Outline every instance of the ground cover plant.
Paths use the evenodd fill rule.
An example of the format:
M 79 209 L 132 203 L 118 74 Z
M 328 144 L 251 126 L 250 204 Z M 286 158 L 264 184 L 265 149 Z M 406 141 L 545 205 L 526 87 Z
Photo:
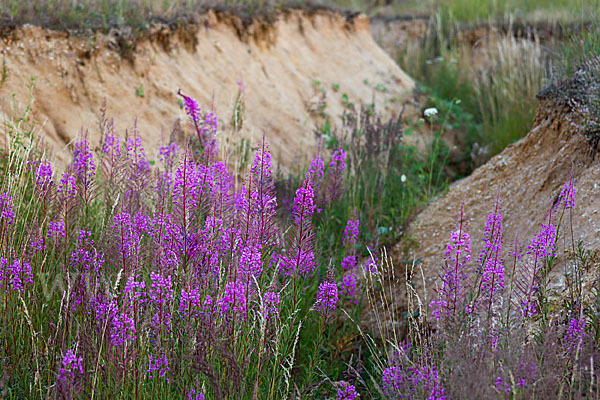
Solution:
M 391 316 L 391 321 L 410 320 L 408 336 L 396 332 L 376 340 L 371 327 L 361 324 L 361 309 L 368 306 L 384 315 L 393 311 L 381 305 L 381 291 L 394 271 L 392 264 L 364 234 L 363 214 L 368 222 L 368 211 L 345 203 L 344 189 L 353 186 L 347 173 L 355 155 L 368 158 L 367 153 L 337 145 L 329 157 L 324 151 L 316 155 L 287 206 L 276 195 L 267 140 L 260 141 L 247 173 L 237 186 L 217 147 L 218 117 L 200 109 L 194 100 L 182 94 L 194 136 L 179 146 L 174 139 L 159 149 L 157 162 L 150 161 L 134 126 L 122 141 L 104 111 L 100 119 L 101 145 L 93 151 L 84 132 L 73 145 L 73 159 L 63 173 L 51 165 L 35 145 L 29 113 L 8 125 L 9 140 L 2 154 L 0 190 L 0 278 L 2 395 L 7 398 L 335 398 L 339 399 L 458 398 L 475 394 L 480 398 L 529 398 L 543 395 L 552 398 L 598 398 L 597 340 L 600 336 L 596 281 L 592 293 L 582 288 L 589 271 L 597 280 L 597 255 L 570 241 L 568 259 L 558 261 L 575 204 L 576 182 L 569 180 L 528 250 L 503 248 L 501 200 L 490 214 L 485 230 L 486 246 L 472 267 L 466 220 L 461 215 L 444 256 L 441 282 L 430 302 L 411 290 L 409 313 Z M 569 296 L 558 296 L 549 283 L 563 261 Z M 394 140 L 394 126 L 355 121 L 353 126 L 377 128 L 384 139 Z M 339 230 L 328 228 L 339 216 L 352 211 Z
M 351 397 L 359 384 L 365 389 L 373 385 L 354 372 L 370 355 L 354 358 L 362 352 L 357 324 L 363 304 L 361 276 L 377 272 L 378 236 L 385 236 L 379 223 L 393 224 L 400 231 L 416 204 L 423 204 L 442 178 L 431 170 L 444 160 L 420 160 L 414 149 L 403 147 L 400 119 L 384 123 L 369 109 L 346 115 L 353 136 L 340 138 L 330 152 L 320 151 L 287 197 L 276 198 L 271 159 L 266 138 L 260 142 L 246 172 L 231 172 L 217 147 L 218 116 L 201 110 L 193 99 L 180 93 L 194 135 L 178 145 L 181 128 L 176 124 L 170 141 L 158 150 L 156 161 L 148 157 L 135 125 L 121 139 L 103 107 L 98 127 L 101 143 L 93 150 L 83 130 L 72 146 L 73 158 L 63 173 L 37 148 L 30 110 L 9 124 L 1 159 L 0 282 L 3 326 L 0 330 L 2 394 L 8 398 L 204 398 L 286 398 L 335 396 L 338 390 Z M 405 203 L 406 209 L 394 216 L 394 207 L 375 198 L 382 187 L 394 201 Z M 374 208 L 354 207 L 355 201 L 377 202 Z M 378 221 L 380 211 L 393 219 Z M 370 188 L 361 186 L 373 179 Z M 361 176 L 355 184 L 350 177 Z

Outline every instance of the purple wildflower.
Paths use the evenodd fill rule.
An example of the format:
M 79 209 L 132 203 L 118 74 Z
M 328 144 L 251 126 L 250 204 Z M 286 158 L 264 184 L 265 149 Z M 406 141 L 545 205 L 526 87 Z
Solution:
M 58 220 L 54 221 L 50 221 L 48 225 L 48 229 L 47 233 L 49 238 L 57 239 L 60 238 L 66 238 L 66 235 L 65 224 L 63 220 Z
M 58 381 L 67 384 L 71 383 L 75 378 L 76 374 L 82 374 L 83 370 L 82 363 L 83 359 L 81 356 L 77 356 L 73 350 L 68 349 L 65 354 L 62 361 L 62 366 L 59 371 L 58 377 Z
M 299 275 L 305 277 L 311 275 L 316 267 L 314 252 L 312 226 L 311 221 L 315 209 L 314 202 L 314 193 L 311 180 L 307 179 L 297 191 L 294 200 L 293 211 L 292 211 L 296 225 L 287 255 L 281 257 L 280 273 L 288 276 Z
M 556 226 L 551 223 L 546 224 L 542 224 L 540 232 L 537 236 L 532 239 L 531 243 L 528 248 L 527 254 L 535 256 L 536 260 L 540 260 L 543 258 L 556 255 L 555 253 L 556 230 Z
M 197 393 L 196 389 L 192 389 L 189 393 L 188 391 L 187 400 L 205 400 L 205 398 L 204 394 L 198 391 Z
M 242 282 L 230 282 L 226 284 L 224 295 L 216 302 L 222 314 L 226 314 L 231 310 L 235 313 L 239 313 L 245 316 L 246 314 L 247 308 L 245 288 Z
M 356 390 L 355 386 L 345 381 L 340 381 L 338 387 L 336 400 L 355 400 L 359 398 L 359 395 Z
M 357 264 L 357 260 L 356 256 L 352 255 L 351 255 L 344 257 L 341 262 L 341 266 L 342 266 L 344 270 L 348 270 L 352 271 L 356 266 Z
M 129 138 L 127 144 L 127 157 L 131 164 L 132 169 L 134 174 L 145 174 L 150 172 L 150 165 L 146 157 L 145 150 L 143 146 L 142 139 L 136 135 Z
M 564 345 L 566 350 L 571 353 L 576 351 L 581 345 L 585 336 L 585 327 L 586 323 L 584 317 L 578 318 L 573 318 L 569 321 L 569 325 L 566 331 L 564 338 Z
M 333 168 L 338 171 L 342 171 L 346 169 L 346 165 L 345 161 L 347 156 L 346 152 L 342 149 L 339 149 L 334 152 L 332 159 L 329 165 L 329 168 Z
M 319 155 L 318 155 L 313 158 L 306 174 L 306 178 L 311 180 L 315 186 L 318 186 L 324 177 L 324 162 L 323 158 Z
M 453 315 L 456 311 L 461 309 L 461 304 L 464 300 L 465 288 L 467 277 L 464 268 L 469 261 L 471 256 L 470 245 L 470 236 L 464 229 L 463 211 L 461 208 L 461 214 L 459 222 L 459 229 L 451 233 L 450 241 L 447 246 L 444 259 L 445 263 L 442 276 L 442 285 L 437 291 L 437 297 L 429 305 L 436 320 Z M 467 306 L 467 312 L 471 308 Z
M 560 194 L 559 199 L 554 209 L 557 210 L 561 207 L 564 207 L 564 209 L 570 209 L 574 208 L 576 195 L 576 188 L 577 184 L 571 177 L 568 182 L 565 182 Z
M 510 385 L 506 382 L 504 382 L 502 378 L 499 375 L 496 380 L 495 387 L 497 391 L 502 392 L 509 393 L 511 392 Z
M 342 294 L 348 296 L 349 298 L 354 299 L 354 303 L 357 303 L 359 301 L 355 298 L 357 282 L 357 278 L 355 272 L 351 272 L 349 275 L 345 275 L 342 279 L 342 281 L 340 285 L 340 289 Z
M 533 316 L 537 313 L 537 309 L 535 300 L 533 299 L 525 299 L 527 300 L 522 300 L 520 310 L 523 317 L 528 318 Z
M 48 161 L 43 161 L 36 167 L 35 174 L 36 184 L 41 190 L 45 190 L 46 188 L 52 184 L 52 179 L 53 173 L 51 163 Z
M 125 341 L 133 341 L 136 337 L 137 331 L 132 311 L 127 308 L 119 312 L 114 313 L 111 319 L 111 323 L 110 340 L 112 345 L 116 347 L 121 346 L 127 342 Z
M 372 253 L 369 247 L 367 247 L 367 250 L 369 250 L 370 255 L 366 262 L 364 267 L 365 271 L 367 271 L 372 274 L 377 274 L 378 269 L 377 269 L 379 262 L 377 255 L 373 252 Z
M 0 196 L 0 220 L 4 220 L 5 224 L 9 225 L 13 223 L 15 218 L 13 198 L 9 193 L 2 193 Z
M 297 189 L 292 210 L 296 224 L 300 225 L 306 220 L 310 221 L 311 220 L 315 210 L 313 184 L 310 179 L 306 179 L 302 185 Z
M 74 174 L 86 188 L 89 185 L 90 181 L 96 175 L 96 168 L 92 152 L 90 150 L 86 133 L 81 141 L 76 142 L 74 146 L 74 156 L 71 169 Z
M 199 310 L 200 310 L 202 304 L 200 292 L 197 287 L 192 287 L 188 286 L 183 288 L 181 292 L 180 301 L 178 311 L 181 317 L 190 318 L 197 318 L 200 314 Z
M 174 141 L 168 145 L 160 147 L 159 152 L 159 157 L 160 161 L 164 163 L 168 170 L 172 170 L 174 163 L 178 156 L 180 151 L 179 146 Z
M 106 136 L 103 151 L 103 153 L 113 158 L 119 158 L 121 155 L 121 149 L 120 138 L 117 136 L 109 135 Z
M 171 317 L 169 304 L 174 300 L 174 292 L 172 288 L 172 282 L 170 274 L 166 277 L 159 273 L 151 272 L 151 286 L 148 295 L 149 302 L 154 305 L 156 311 L 152 317 L 152 322 L 155 327 L 161 327 L 170 328 L 171 324 Z
M 157 377 L 165 378 L 168 383 L 169 379 L 166 376 L 170 369 L 169 366 L 167 357 L 163 354 L 156 357 L 152 354 L 150 354 L 148 367 L 147 371 L 150 379 L 153 379 Z
M 331 161 L 329 165 L 327 181 L 328 183 L 327 190 L 328 188 L 327 197 L 329 201 L 334 201 L 343 196 L 344 192 L 344 181 L 343 174 L 346 168 L 346 152 L 341 149 L 337 149 L 334 153 Z
M 328 281 L 325 281 L 320 284 L 319 289 L 314 307 L 315 310 L 324 317 L 327 317 L 329 313 L 335 310 L 337 304 L 338 298 L 338 288 L 336 284 Z
M 384 369 L 382 376 L 382 387 L 384 395 L 390 399 L 404 398 L 409 399 L 446 400 L 444 389 L 441 384 L 441 380 L 435 365 L 430 366 L 410 366 L 406 367 L 397 365 Z
M 11 263 L 6 263 L 4 274 L 4 276 L 8 278 L 12 288 L 12 290 L 17 291 L 24 292 L 24 284 L 26 283 L 32 285 L 33 283 L 33 275 L 31 266 L 28 261 L 21 261 L 16 259 Z
M 70 200 L 76 198 L 77 194 L 76 176 L 71 173 L 67 171 L 68 172 L 64 172 L 60 180 L 57 188 L 57 192 L 59 195 L 59 199 L 64 203 Z
M 256 276 L 262 274 L 262 263 L 261 259 L 262 255 L 260 247 L 250 246 L 245 246 L 242 250 L 240 258 L 240 269 L 244 274 Z
M 351 244 L 355 245 L 358 243 L 359 225 L 359 219 L 353 220 L 348 220 L 343 236 L 342 241 L 343 245 Z
M 280 294 L 279 292 L 265 292 L 263 299 L 263 314 L 267 319 L 272 318 L 277 318 L 279 314 Z
M 479 267 L 481 271 L 481 281 L 480 288 L 482 293 L 488 297 L 488 312 L 490 314 L 494 296 L 498 293 L 504 290 L 504 261 L 502 257 L 502 246 L 503 242 L 502 235 L 502 216 L 498 211 L 498 206 L 495 211 L 489 213 L 484 230 L 484 247 L 480 255 Z

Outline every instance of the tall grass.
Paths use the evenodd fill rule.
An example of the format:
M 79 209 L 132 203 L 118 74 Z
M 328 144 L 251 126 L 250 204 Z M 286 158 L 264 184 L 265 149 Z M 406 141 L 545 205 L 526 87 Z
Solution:
M 427 93 L 441 99 L 460 100 L 459 110 L 469 116 L 465 124 L 456 126 L 457 130 L 462 132 L 465 154 L 475 166 L 501 151 L 509 144 L 521 138 L 529 131 L 537 105 L 536 95 L 544 88 L 551 75 L 553 55 L 542 45 L 538 37 L 516 38 L 511 29 L 506 33 L 501 33 L 493 25 L 481 28 L 474 42 L 466 36 L 472 31 L 463 31 L 440 13 L 431 18 L 426 36 L 421 41 L 408 45 L 399 59 L 399 65 L 425 87 Z M 471 157 L 474 147 L 484 157 Z
M 599 5 L 595 0 L 506 0 L 502 1 L 494 0 L 450 0 L 439 3 L 441 13 L 461 23 L 471 23 L 495 21 L 502 19 L 506 20 L 515 19 L 527 22 L 553 22 L 564 23 L 575 22 L 583 20 L 588 21 L 591 15 L 597 12 Z

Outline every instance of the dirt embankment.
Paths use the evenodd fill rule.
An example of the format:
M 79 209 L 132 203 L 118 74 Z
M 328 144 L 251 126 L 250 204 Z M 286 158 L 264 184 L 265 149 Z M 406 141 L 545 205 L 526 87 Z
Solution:
M 483 230 L 489 212 L 493 210 L 499 193 L 503 220 L 504 241 L 503 252 L 507 259 L 516 236 L 525 251 L 544 223 L 564 184 L 572 173 L 577 185 L 576 204 L 572 214 L 573 233 L 575 242 L 581 240 L 585 248 L 597 249 L 600 245 L 600 158 L 583 136 L 581 128 L 568 106 L 560 105 L 552 98 L 542 98 L 531 130 L 525 138 L 512 145 L 477 169 L 468 177 L 454 183 L 447 194 L 431 203 L 411 224 L 404 240 L 389 251 L 398 275 L 403 277 L 407 261 L 416 259 L 421 260 L 429 302 L 434 294 L 434 289 L 439 282 L 444 253 L 452 231 L 456 230 L 458 217 L 462 206 L 471 238 L 472 262 L 474 266 L 483 246 Z M 397 283 L 396 288 L 398 302 L 393 306 L 399 310 L 398 315 L 407 309 L 404 283 Z M 571 244 L 568 216 L 564 218 L 562 230 L 564 238 L 559 245 L 560 251 Z M 559 257 L 559 266 L 555 271 L 556 276 L 552 285 L 559 293 L 563 290 L 559 276 L 563 273 L 565 262 L 564 257 Z M 424 292 L 423 281 L 419 273 L 413 282 L 422 297 Z M 399 323 L 405 327 L 406 320 Z
M 2 70 L 0 110 L 6 115 L 11 115 L 10 97 L 13 93 L 18 103 L 27 104 L 27 85 L 35 78 L 33 113 L 43 127 L 47 141 L 59 159 L 68 157 L 68 144 L 82 129 L 90 129 L 92 144 L 97 140 L 95 126 L 103 99 L 107 98 L 109 114 L 114 117 L 121 134 L 138 116 L 138 127 L 148 149 L 153 149 L 168 135 L 175 120 L 184 117 L 176 95 L 178 89 L 197 99 L 201 107 L 215 110 L 225 131 L 229 125 L 240 84 L 244 86 L 245 118 L 241 136 L 255 138 L 266 133 L 276 160 L 285 166 L 311 154 L 315 144 L 314 130 L 328 115 L 335 127 L 346 103 L 375 103 L 376 109 L 390 113 L 398 112 L 413 90 L 414 83 L 373 40 L 367 18 L 359 15 L 351 19 L 328 12 L 306 13 L 294 11 L 279 15 L 273 23 L 256 22 L 245 28 L 235 17 L 208 13 L 198 19 L 197 29 L 173 33 L 166 27 L 156 27 L 146 40 L 138 43 L 136 50 L 125 59 L 119 55 L 118 35 L 96 36 L 95 40 L 71 37 L 67 34 L 27 26 L 14 31 L 0 41 L 5 66 Z

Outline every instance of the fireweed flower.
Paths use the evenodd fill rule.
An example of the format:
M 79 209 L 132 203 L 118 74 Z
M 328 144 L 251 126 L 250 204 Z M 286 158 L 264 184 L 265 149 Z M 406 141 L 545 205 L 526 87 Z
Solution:
M 0 291 L 4 292 L 5 291 L 6 281 L 6 267 L 8 262 L 4 257 L 0 257 Z
M 238 313 L 245 316 L 247 308 L 245 288 L 244 284 L 240 281 L 236 282 L 228 282 L 225 287 L 225 292 L 221 298 L 216 302 L 222 314 L 227 314 L 231 309 L 234 313 Z
M 197 318 L 200 314 L 200 310 L 202 305 L 202 301 L 200 291 L 197 287 L 188 286 L 181 289 L 180 301 L 178 310 L 180 317 L 186 319 Z
M 504 261 L 502 257 L 502 217 L 500 213 L 496 212 L 490 212 L 484 230 L 484 247 L 480 255 L 479 267 L 481 271 L 481 292 L 488 297 L 488 312 L 490 312 L 494 295 L 504 290 Z
M 313 186 L 313 182 L 308 178 L 297 190 L 294 199 L 292 210 L 296 224 L 300 225 L 304 220 L 310 221 L 314 214 L 315 209 L 314 198 L 315 196 Z
M 17 291 L 24 292 L 24 284 L 33 284 L 33 275 L 31 266 L 28 261 L 21 261 L 16 259 L 11 263 L 7 263 L 5 269 L 5 275 L 10 283 L 12 290 Z
M 338 387 L 336 400 L 355 400 L 359 398 L 359 395 L 356 390 L 355 386 L 345 381 L 340 381 Z
M 66 235 L 65 224 L 63 220 L 58 220 L 54 221 L 50 221 L 48 225 L 48 229 L 47 232 L 48 238 L 56 239 L 61 238 L 66 238 Z
M 205 398 L 204 394 L 200 392 L 195 389 L 192 389 L 189 393 L 188 391 L 187 400 L 205 400 Z
M 314 193 L 311 180 L 307 179 L 296 192 L 292 212 L 296 226 L 290 245 L 289 253 L 281 258 L 280 272 L 284 275 L 289 276 L 297 275 L 305 277 L 311 275 L 316 267 L 314 252 L 312 225 L 311 221 L 315 210 L 314 199 Z
M 148 295 L 149 302 L 153 305 L 156 310 L 152 317 L 152 322 L 155 327 L 161 327 L 170 328 L 171 324 L 171 316 L 168 305 L 174 300 L 174 292 L 172 288 L 172 282 L 170 274 L 166 277 L 159 273 L 151 272 L 151 286 Z M 165 309 L 165 303 L 167 306 Z
M 104 261 L 101 255 L 100 256 L 94 246 L 94 242 L 91 236 L 91 232 L 86 230 L 80 230 L 79 235 L 76 241 L 75 248 L 72 252 L 70 257 L 69 264 L 79 272 L 87 274 L 92 271 L 98 276 L 100 268 L 101 268 Z
M 355 255 L 351 255 L 344 257 L 341 262 L 341 265 L 344 270 L 352 270 L 356 267 L 357 263 L 357 259 Z
M 546 224 L 542 224 L 540 232 L 537 236 L 532 239 L 531 243 L 528 248 L 527 254 L 535 257 L 536 260 L 540 260 L 546 257 L 552 256 L 556 255 L 555 251 L 556 233 L 556 226 L 551 223 Z
M 329 165 L 329 168 L 333 168 L 338 171 L 342 171 L 346 169 L 346 165 L 345 161 L 347 156 L 346 152 L 342 149 L 339 149 L 334 152 L 332 159 Z
M 103 153 L 108 156 L 114 158 L 119 158 L 121 155 L 121 146 L 119 137 L 108 134 L 105 139 L 105 145 L 104 143 Z
M 329 165 L 328 173 L 327 198 L 328 201 L 334 201 L 344 195 L 343 194 L 344 179 L 343 174 L 346 168 L 346 152 L 341 149 L 337 149 L 334 153 L 331 161 Z
M 340 290 L 342 294 L 352 299 L 354 299 L 354 303 L 358 303 L 358 300 L 355 298 L 357 282 L 357 278 L 354 271 L 349 274 L 350 275 L 346 275 L 342 278 L 342 282 L 340 284 Z
M 563 187 L 559 196 L 559 199 L 554 209 L 556 211 L 563 207 L 566 209 L 571 209 L 575 206 L 576 190 L 576 182 L 572 178 L 568 180 L 570 181 L 564 183 Z
M 500 392 L 510 393 L 511 392 L 510 385 L 508 382 L 504 382 L 502 378 L 500 376 L 496 378 L 495 386 L 496 390 Z
M 465 287 L 467 278 L 464 268 L 471 258 L 470 243 L 470 236 L 464 229 L 464 222 L 461 208 L 461 215 L 459 223 L 459 229 L 452 232 L 444 257 L 445 264 L 443 269 L 442 278 L 442 285 L 437 291 L 437 299 L 432 300 L 429 305 L 435 318 L 439 321 L 443 317 L 449 317 L 462 307 L 463 298 L 465 294 Z M 468 306 L 466 311 L 470 311 Z
M 540 231 L 532 240 L 528 248 L 527 254 L 528 258 L 522 272 L 524 281 L 521 288 L 522 296 L 520 303 L 520 310 L 522 315 L 527 318 L 536 314 L 537 310 L 534 295 L 539 291 L 541 282 L 540 269 L 543 268 L 548 257 L 554 257 L 556 254 L 556 241 L 557 227 L 550 222 L 547 224 L 542 224 Z
M 81 141 L 76 142 L 74 146 L 74 157 L 71 169 L 75 175 L 86 187 L 96 174 L 96 168 L 92 152 L 90 150 L 86 133 Z
M 336 284 L 331 282 L 325 281 L 320 284 L 319 289 L 314 307 L 315 311 L 316 311 L 324 317 L 327 317 L 329 313 L 335 310 L 338 300 L 338 288 Z
M 43 161 L 36 167 L 35 174 L 36 184 L 39 188 L 43 190 L 52 184 L 53 171 L 52 170 L 51 163 L 48 161 Z
M 218 152 L 217 143 L 214 137 L 218 130 L 218 120 L 217 115 L 211 112 L 208 112 L 202 115 L 202 111 L 197 102 L 192 98 L 185 95 L 179 91 L 178 93 L 184 100 L 184 107 L 193 124 L 205 154 L 209 159 L 217 156 Z
M 69 349 L 64 355 L 62 362 L 62 366 L 59 371 L 58 377 L 58 381 L 64 384 L 68 384 L 72 383 L 76 376 L 76 374 L 83 374 L 83 370 L 82 363 L 83 359 L 81 356 L 77 356 L 73 350 Z
M 174 164 L 174 163 L 178 156 L 180 151 L 179 146 L 174 141 L 168 145 L 160 147 L 159 152 L 159 160 L 164 163 L 168 170 L 171 170 Z
M 168 383 L 169 379 L 166 375 L 170 370 L 167 357 L 163 354 L 156 357 L 152 354 L 150 354 L 148 368 L 147 372 L 150 379 L 153 379 L 157 377 L 164 378 Z
M 384 369 L 382 376 L 382 389 L 385 396 L 390 399 L 396 399 L 401 398 L 412 399 L 445 400 L 446 398 L 444 389 L 441 384 L 441 380 L 435 365 L 429 366 L 412 366 L 406 367 L 395 365 Z
M 4 193 L 0 194 L 0 220 L 2 220 L 8 225 L 13 224 L 15 216 L 14 209 L 14 205 L 12 196 L 8 193 Z
M 585 335 L 585 325 L 586 325 L 584 317 L 578 318 L 571 318 L 569 325 L 564 336 L 564 344 L 565 348 L 568 352 L 573 353 L 580 347 L 583 342 Z
M 262 274 L 262 263 L 261 259 L 262 255 L 260 247 L 250 246 L 245 246 L 242 250 L 240 258 L 240 269 L 242 273 L 246 274 L 248 279 L 252 275 L 256 276 Z
M 263 315 L 268 319 L 273 318 L 277 318 L 279 314 L 280 294 L 279 292 L 265 292 L 263 299 Z
M 359 220 L 358 219 L 354 220 L 348 220 L 343 236 L 342 241 L 343 245 L 350 244 L 356 245 L 358 241 L 359 227 Z
M 324 166 L 325 164 L 323 159 L 319 154 L 313 158 L 306 174 L 306 179 L 310 179 L 314 184 L 317 187 L 324 177 Z
M 68 172 L 64 172 L 60 180 L 57 188 L 57 192 L 59 196 L 60 201 L 64 203 L 69 200 L 74 199 L 77 195 L 76 176 L 71 173 L 67 171 Z
M 130 162 L 130 164 L 134 174 L 145 174 L 150 172 L 150 165 L 146 157 L 145 150 L 143 146 L 142 139 L 138 136 L 133 136 L 128 139 L 127 146 L 127 158 Z
M 135 340 L 137 332 L 133 316 L 133 311 L 127 307 L 125 309 L 116 311 L 112 316 L 111 321 L 110 341 L 113 346 L 118 347 L 123 345 L 127 341 L 131 341 Z

